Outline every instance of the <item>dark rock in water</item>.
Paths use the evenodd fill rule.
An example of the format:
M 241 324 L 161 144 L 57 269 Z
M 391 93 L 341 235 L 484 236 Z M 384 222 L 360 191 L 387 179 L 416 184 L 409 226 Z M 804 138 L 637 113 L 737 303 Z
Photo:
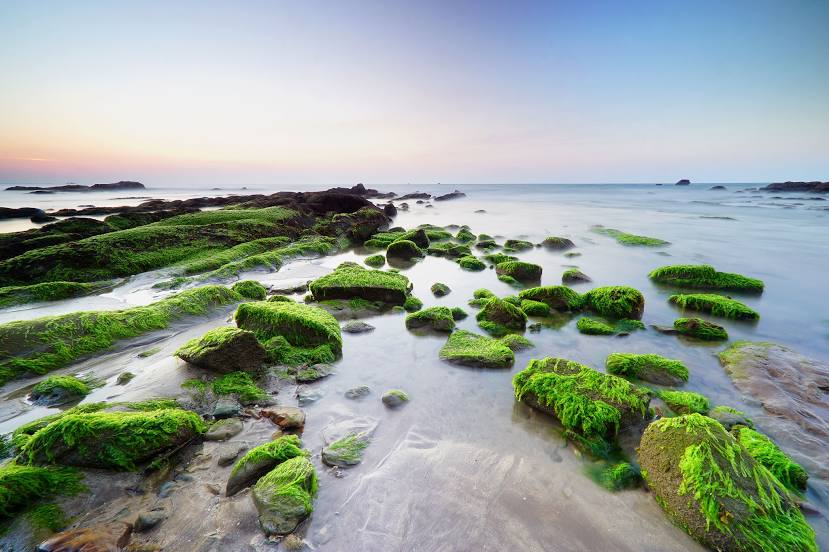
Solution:
M 238 416 L 241 411 L 241 406 L 238 400 L 226 398 L 220 398 L 214 407 L 212 415 L 216 420 Z
M 417 200 L 415 203 L 419 205 L 422 204 L 427 203 L 423 200 Z
M 34 249 L 73 241 L 113 231 L 112 227 L 101 221 L 88 218 L 70 218 L 28 230 L 0 235 L 0 260 L 8 259 Z M 3 208 L 0 208 L 0 220 L 2 218 Z
M 114 183 L 98 184 L 94 184 L 90 186 L 85 185 L 71 184 L 47 187 L 37 186 L 12 186 L 5 189 L 8 191 L 24 191 L 35 190 L 58 191 L 108 191 L 126 189 L 145 189 L 144 185 L 138 182 L 130 181 L 121 181 Z
M 556 236 L 549 236 L 542 241 L 541 245 L 548 249 L 555 250 L 567 250 L 576 246 L 569 238 L 560 237 Z
M 709 417 L 718 421 L 727 431 L 731 431 L 732 428 L 739 425 L 753 428 L 754 426 L 753 422 L 745 416 L 745 414 L 734 409 L 721 406 L 716 406 L 708 414 Z
M 200 367 L 219 372 L 231 372 L 238 371 L 255 372 L 259 370 L 266 357 L 265 349 L 256 338 L 253 332 L 231 327 L 221 327 L 210 331 L 200 338 L 192 340 L 175 352 L 176 356 L 190 363 Z
M 39 406 L 50 407 L 54 407 L 63 405 L 81 400 L 89 391 L 88 387 L 84 393 L 80 388 L 73 385 L 68 386 L 62 385 L 49 385 L 43 389 L 39 389 L 40 385 L 36 385 L 33 389 L 29 397 L 32 403 Z M 68 378 L 74 381 L 75 378 Z
M 425 208 L 434 208 L 434 205 L 429 204 L 425 206 L 427 207 Z
M 45 215 L 41 208 L 14 208 L 0 207 L 0 219 L 21 218 L 27 218 L 35 216 L 40 216 Z
M 668 335 L 676 335 L 680 332 L 672 326 L 667 326 L 652 324 L 649 326 L 656 331 L 663 334 Z
M 399 205 L 399 209 L 403 211 L 408 211 L 409 209 L 409 204 L 404 202 Z
M 53 194 L 57 192 L 46 190 L 36 190 L 34 191 L 28 192 L 26 193 L 33 194 L 44 195 Z
M 225 467 L 233 464 L 242 452 L 246 450 L 247 447 L 243 445 L 235 446 L 231 445 L 226 449 L 220 452 L 217 459 L 217 464 L 220 466 Z
M 395 217 L 397 214 L 397 207 L 392 203 L 387 203 L 387 204 L 383 206 L 383 212 L 389 217 Z
M 349 333 L 355 334 L 369 332 L 374 330 L 376 328 L 372 325 L 361 321 L 352 320 L 345 323 L 342 327 L 342 331 Z
M 679 179 L 681 180 L 677 181 L 675 185 L 680 186 L 687 186 L 691 184 L 691 183 L 689 179 Z
M 34 223 L 44 223 L 53 222 L 59 219 L 55 217 L 44 213 L 39 213 L 30 217 L 30 221 Z
M 437 196 L 433 199 L 436 201 L 443 201 L 460 198 L 462 197 L 466 197 L 466 194 L 457 190 L 443 195 Z
M 284 295 L 289 294 L 306 292 L 308 289 L 308 283 L 304 283 L 291 286 L 279 286 L 275 285 L 269 290 L 273 294 L 277 294 Z
M 134 531 L 139 532 L 147 531 L 154 528 L 168 517 L 167 510 L 163 507 L 158 507 L 147 511 L 143 511 L 139 513 L 134 524 Z
M 345 392 L 345 397 L 353 400 L 362 398 L 370 394 L 370 389 L 367 385 L 362 385 L 350 389 Z
M 396 199 L 402 200 L 421 199 L 430 199 L 432 196 L 428 193 L 417 192 L 413 193 L 406 194 Z
M 300 430 L 304 427 L 306 416 L 303 410 L 296 407 L 288 406 L 275 406 L 270 408 L 261 410 L 259 413 L 260 417 L 264 417 L 269 419 L 283 430 Z
M 762 191 L 787 191 L 810 192 L 829 192 L 829 182 L 822 182 L 818 181 L 808 182 L 800 182 L 786 181 L 788 182 L 777 183 L 773 183 L 759 189 Z
M 487 212 L 487 211 L 483 209 L 478 209 L 480 210 L 475 210 L 474 213 L 477 213 L 482 214 Z
M 385 391 L 381 397 L 383 404 L 390 408 L 396 408 L 402 406 L 410 400 L 408 395 L 404 391 L 396 389 Z
M 311 383 L 332 374 L 333 368 L 330 364 L 320 363 L 299 370 L 296 375 L 296 381 L 299 383 Z
M 118 375 L 116 382 L 117 385 L 125 385 L 131 381 L 135 376 L 135 374 L 128 372 L 123 372 Z
M 758 428 L 771 438 L 814 477 L 825 480 L 829 479 L 829 465 L 826 454 L 826 444 L 829 440 L 829 363 L 804 356 L 784 346 L 760 342 L 737 342 L 719 355 L 720 362 L 738 390 L 761 403 L 765 415 L 751 417 Z
M 591 278 L 579 270 L 577 269 L 569 269 L 562 274 L 562 283 L 573 283 L 592 282 Z
M 226 418 L 218 421 L 211 426 L 204 435 L 204 439 L 208 441 L 224 441 L 240 433 L 244 428 L 242 422 L 236 418 Z
M 401 259 L 405 260 L 421 258 L 424 257 L 424 251 L 413 242 L 408 240 L 399 240 L 390 244 L 386 252 L 387 260 L 394 259 Z
M 715 191 L 723 191 L 728 189 L 724 186 L 720 185 L 715 185 L 717 186 L 713 186 L 708 190 Z
M 108 524 L 84 528 L 71 529 L 60 533 L 41 543 L 37 548 L 38 552 L 116 552 L 121 550 L 129 543 L 133 528 L 131 524 L 123 522 L 113 522 Z

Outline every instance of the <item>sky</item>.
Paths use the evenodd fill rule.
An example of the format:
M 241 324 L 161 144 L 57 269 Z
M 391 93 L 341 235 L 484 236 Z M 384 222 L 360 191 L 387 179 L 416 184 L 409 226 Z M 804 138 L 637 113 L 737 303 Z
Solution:
M 829 2 L 820 0 L 672 1 L 374 0 L 86 2 L 0 0 L 0 184 L 52 184 L 137 180 L 153 186 L 446 183 L 494 183 L 671 182 L 684 177 L 700 182 L 762 182 L 782 180 L 829 180 Z

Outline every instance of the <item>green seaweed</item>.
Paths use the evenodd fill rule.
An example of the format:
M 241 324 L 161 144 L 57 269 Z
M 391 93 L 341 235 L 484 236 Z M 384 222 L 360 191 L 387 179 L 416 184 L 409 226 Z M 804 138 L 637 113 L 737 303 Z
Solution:
M 377 254 L 366 257 L 362 260 L 366 265 L 374 268 L 378 268 L 383 266 L 386 262 L 385 257 L 381 254 Z
M 414 329 L 428 327 L 436 331 L 451 332 L 455 326 L 455 322 L 451 308 L 437 306 L 439 307 L 432 307 L 407 315 L 405 322 L 407 329 Z
M 235 314 L 235 320 L 238 327 L 252 331 L 260 341 L 265 342 L 279 336 L 284 338 L 290 346 L 302 348 L 313 348 L 325 345 L 336 355 L 340 355 L 342 348 L 342 339 L 338 322 L 332 315 L 320 308 L 293 302 L 256 302 L 241 304 Z
M 448 295 L 452 290 L 445 284 L 440 282 L 436 282 L 431 286 L 430 290 L 435 296 L 440 297 Z
M 0 288 L 0 308 L 29 303 L 54 301 L 88 295 L 108 284 L 85 283 L 57 281 L 23 286 L 12 286 Z
M 0 466 L 0 518 L 10 518 L 37 500 L 58 495 L 65 495 L 70 496 L 86 490 L 82 483 L 83 477 L 82 473 L 72 468 L 58 467 L 46 467 L 23 465 L 14 462 L 10 462 Z
M 665 390 L 659 392 L 659 396 L 668 406 L 672 411 L 678 414 L 689 414 L 693 413 L 700 414 L 707 414 L 710 408 L 709 400 L 704 396 L 698 393 L 687 391 Z
M 451 334 L 439 353 L 440 358 L 449 362 L 460 365 L 487 368 L 509 368 L 514 363 L 514 354 L 511 348 L 503 341 L 463 330 L 458 330 Z
M 514 331 L 522 331 L 526 328 L 527 316 L 521 309 L 506 301 L 496 298 L 490 298 L 482 307 L 476 316 L 479 327 L 496 336 L 501 336 Z
M 372 301 L 380 301 L 395 305 L 402 305 L 405 301 L 411 287 L 409 280 L 403 275 L 392 272 L 366 269 L 358 265 L 343 263 L 330 273 L 312 282 L 308 287 L 316 301 L 360 298 Z
M 671 242 L 655 238 L 626 233 L 619 230 L 600 226 L 595 226 L 591 228 L 593 232 L 613 238 L 619 243 L 623 245 L 634 246 L 645 246 L 652 247 L 668 245 Z
M 539 265 L 522 261 L 507 261 L 495 265 L 496 273 L 500 276 L 508 276 L 522 282 L 540 281 L 542 273 L 542 267 Z
M 626 286 L 609 286 L 592 289 L 583 295 L 584 304 L 589 309 L 599 315 L 611 319 L 619 319 L 623 318 L 639 320 L 642 316 L 645 302 L 643 294 L 634 288 Z
M 588 335 L 615 335 L 617 332 L 614 327 L 600 320 L 587 317 L 583 317 L 578 320 L 577 324 L 577 328 L 580 333 Z
M 525 299 L 520 302 L 520 307 L 523 312 L 529 316 L 545 317 L 550 316 L 551 312 L 549 305 L 543 302 Z
M 806 490 L 808 475 L 804 468 L 795 462 L 787 455 L 768 437 L 750 428 L 743 426 L 737 426 L 731 431 L 739 443 L 744 446 L 750 455 L 774 475 L 784 487 L 795 493 L 800 493 Z
M 504 242 L 504 251 L 521 251 L 531 249 L 535 246 L 530 242 L 525 240 L 515 239 L 509 239 Z
M 594 480 L 606 489 L 612 492 L 617 492 L 623 490 L 636 488 L 640 486 L 642 482 L 642 475 L 638 468 L 628 462 L 620 462 L 612 464 L 605 464 L 589 469 L 588 474 L 592 476 Z
M 680 294 L 669 297 L 668 301 L 684 309 L 708 313 L 726 318 L 744 320 L 758 320 L 760 317 L 757 312 L 740 302 L 730 298 L 714 294 Z
M 650 373 L 663 373 L 681 381 L 687 381 L 689 374 L 688 369 L 682 361 L 665 358 L 656 354 L 611 353 L 606 360 L 606 368 L 608 373 L 628 378 L 639 378 Z
M 267 296 L 267 289 L 259 282 L 252 280 L 245 280 L 234 283 L 231 288 L 235 292 L 245 298 L 253 300 L 264 300 Z
M 469 256 L 465 256 L 458 259 L 457 262 L 461 268 L 471 271 L 481 271 L 486 269 L 486 264 L 477 258 L 471 255 Z
M 423 308 L 423 302 L 418 298 L 410 294 L 406 299 L 403 305 L 403 309 L 407 312 L 415 312 Z
M 762 292 L 765 284 L 759 279 L 746 277 L 740 274 L 719 272 L 709 265 L 672 265 L 655 269 L 649 273 L 649 278 L 660 283 L 669 284 L 680 287 L 717 290 L 727 290 L 749 292 Z
M 91 392 L 91 387 L 88 382 L 82 380 L 70 375 L 71 376 L 52 376 L 48 377 L 37 384 L 32 389 L 32 394 L 47 395 L 56 389 L 60 389 L 64 390 L 72 395 L 79 397 L 85 396 Z
M 231 476 L 235 475 L 243 469 L 246 465 L 257 464 L 267 461 L 278 464 L 295 457 L 306 457 L 311 454 L 302 448 L 301 442 L 298 436 L 294 435 L 285 435 L 274 440 L 259 446 L 253 448 L 243 455 L 234 465 L 231 472 Z
M 697 318 L 681 318 L 674 321 L 674 328 L 682 335 L 695 338 L 706 341 L 728 340 L 728 336 L 727 331 L 722 326 Z
M 222 396 L 234 395 L 238 397 L 240 402 L 244 404 L 255 404 L 269 399 L 269 395 L 263 390 L 257 386 L 250 375 L 245 372 L 231 372 L 213 380 L 211 385 L 215 395 Z
M 523 300 L 531 300 L 546 303 L 551 309 L 562 312 L 580 311 L 584 304 L 584 300 L 580 294 L 565 286 L 557 285 L 559 286 L 543 286 L 530 288 L 522 291 L 517 295 Z

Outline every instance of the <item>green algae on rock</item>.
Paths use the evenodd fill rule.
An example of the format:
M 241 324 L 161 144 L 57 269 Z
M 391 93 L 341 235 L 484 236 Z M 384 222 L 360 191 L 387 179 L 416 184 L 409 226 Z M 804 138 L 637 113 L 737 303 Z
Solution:
M 245 280 L 234 283 L 231 287 L 231 289 L 243 297 L 252 300 L 264 300 L 267 296 L 267 289 L 260 283 L 254 280 Z
M 258 480 L 252 491 L 251 496 L 258 512 L 260 525 L 267 535 L 284 535 L 292 532 L 313 510 L 313 500 L 317 494 L 318 486 L 317 476 L 313 464 L 304 456 L 298 456 L 284 461 Z
M 681 318 L 674 321 L 674 328 L 682 335 L 706 341 L 712 341 L 727 340 L 728 336 L 727 331 L 723 327 L 708 321 L 697 318 Z
M 83 475 L 75 469 L 63 467 L 46 467 L 26 465 L 22 465 L 12 461 L 0 466 L 0 520 L 11 518 L 19 512 L 30 506 L 36 501 L 43 498 L 53 498 L 58 495 L 70 496 L 82 492 L 85 488 L 82 483 Z
M 110 285 L 110 282 L 96 283 L 85 283 L 57 281 L 31 285 L 0 287 L 0 308 L 29 303 L 53 301 L 90 295 L 96 291 Z
M 520 301 L 520 308 L 526 315 L 544 317 L 550 316 L 551 310 L 548 304 L 540 301 L 536 301 L 528 299 L 525 299 Z
M 376 268 L 382 267 L 385 263 L 385 257 L 381 254 L 377 254 L 366 257 L 363 261 L 366 265 L 371 267 Z
M 406 312 L 414 312 L 418 311 L 423 308 L 423 303 L 420 299 L 413 295 L 409 295 L 406 299 L 402 306 Z
M 204 432 L 205 425 L 196 413 L 178 409 L 163 409 L 145 412 L 97 412 L 65 415 L 34 433 L 22 448 L 21 455 L 29 462 L 35 464 L 60 464 L 74 466 L 129 470 L 135 469 L 136 464 L 149 459 L 163 451 L 183 444 Z
M 440 358 L 451 363 L 466 366 L 485 368 L 510 368 L 514 361 L 514 353 L 510 346 L 503 341 L 463 330 L 458 330 L 450 335 L 440 352 Z
M 670 519 L 696 540 L 710 549 L 746 552 L 757 550 L 797 552 L 818 552 L 814 533 L 790 494 L 774 476 L 758 462 L 716 420 L 697 414 L 672 418 L 662 418 L 650 424 L 645 431 L 638 452 L 642 473 L 657 501 Z
M 450 332 L 454 329 L 455 325 L 454 317 L 451 308 L 439 306 L 437 307 L 432 307 L 407 315 L 405 322 L 407 329 L 415 329 L 429 327 L 435 331 Z
M 757 320 L 761 317 L 757 312 L 740 302 L 730 298 L 714 294 L 679 294 L 668 297 L 669 302 L 678 306 L 683 309 L 703 312 L 722 317 L 741 320 Z
M 687 391 L 664 390 L 659 392 L 659 396 L 667 405 L 672 411 L 678 414 L 707 414 L 710 408 L 710 406 L 708 398 L 698 393 Z
M 498 339 L 498 340 L 513 351 L 519 351 L 534 347 L 533 343 L 522 335 L 514 334 L 508 334 Z
M 592 474 L 595 480 L 604 488 L 612 492 L 617 492 L 622 490 L 635 488 L 640 486 L 642 482 L 641 472 L 629 462 L 618 462 L 618 463 L 602 466 Z
M 398 240 L 389 245 L 386 251 L 386 257 L 389 259 L 397 259 L 408 260 L 422 258 L 425 254 L 423 250 L 415 243 L 409 240 Z
M 506 262 L 520 260 L 516 257 L 499 252 L 496 253 L 489 253 L 484 255 L 483 259 L 492 264 L 497 265 Z
M 465 312 L 462 308 L 458 307 L 452 307 L 451 310 L 453 319 L 456 321 L 462 320 L 468 317 L 468 313 Z
M 583 295 L 584 303 L 587 308 L 599 315 L 612 319 L 620 319 L 624 318 L 637 320 L 641 319 L 644 309 L 645 299 L 641 292 L 632 287 L 624 286 L 608 286 L 593 289 Z
M 563 251 L 575 247 L 575 245 L 570 239 L 562 237 L 554 236 L 548 236 L 542 241 L 541 245 L 547 249 Z
M 595 226 L 591 228 L 593 232 L 613 238 L 619 243 L 623 245 L 655 247 L 660 246 L 669 245 L 671 242 L 655 238 L 626 233 L 616 229 L 608 228 L 601 226 Z
M 654 354 L 612 353 L 606 358 L 606 368 L 608 373 L 628 378 L 634 378 L 659 385 L 677 385 L 688 381 L 688 369 L 682 361 L 670 359 Z
M 225 496 L 231 496 L 243 489 L 255 483 L 264 475 L 281 463 L 295 457 L 309 456 L 309 452 L 303 449 L 299 437 L 295 435 L 285 435 L 272 441 L 253 448 L 243 455 L 234 465 L 226 485 Z
M 448 242 L 443 243 L 435 243 L 431 244 L 427 251 L 427 254 L 435 256 L 453 258 L 463 257 L 472 255 L 471 250 L 468 245 Z
M 340 467 L 348 467 L 356 465 L 360 463 L 364 452 L 370 442 L 369 434 L 366 432 L 351 433 L 322 448 L 321 456 L 322 460 L 326 465 Z
M 445 283 L 437 282 L 432 285 L 430 289 L 433 294 L 437 297 L 442 297 L 447 295 L 452 291 Z
M 40 382 L 33 387 L 30 395 L 30 399 L 33 403 L 51 406 L 61 405 L 66 403 L 80 400 L 91 392 L 91 387 L 88 382 L 70 375 L 68 376 L 50 376 Z
M 476 316 L 479 327 L 496 336 L 502 336 L 514 331 L 522 331 L 526 328 L 527 316 L 521 309 L 506 301 L 496 298 L 491 298 L 482 307 Z
M 310 291 L 316 301 L 359 298 L 371 301 L 379 301 L 392 305 L 403 305 L 411 288 L 411 284 L 406 276 L 392 272 L 366 269 L 353 263 L 347 264 L 343 263 L 330 273 L 312 282 L 309 286 Z
M 413 243 L 422 250 L 427 249 L 430 245 L 430 240 L 425 229 L 420 228 L 406 232 L 393 242 L 392 243 L 403 241 L 408 241 Z
M 582 308 L 584 301 L 578 293 L 565 286 L 543 286 L 526 289 L 517 294 L 521 300 L 528 300 L 537 301 L 545 303 L 552 309 L 561 312 L 568 312 L 577 311 Z
M 591 278 L 579 270 L 575 268 L 571 268 L 563 272 L 561 278 L 563 283 L 567 284 L 592 282 Z
M 457 233 L 455 238 L 462 243 L 467 243 L 474 242 L 478 239 L 476 235 L 471 232 L 468 227 L 461 227 Z
M 748 427 L 742 426 L 737 426 L 732 429 L 732 433 L 737 440 L 755 460 L 768 469 L 780 482 L 785 487 L 792 492 L 800 493 L 806 490 L 808 475 L 804 468 L 795 462 L 787 455 L 768 437 Z
M 509 251 L 519 251 L 528 250 L 534 248 L 534 245 L 530 242 L 525 240 L 515 239 L 509 239 L 504 242 L 504 250 Z
M 719 405 L 709 411 L 708 416 L 720 422 L 726 430 L 730 431 L 735 426 L 740 425 L 754 429 L 754 423 L 744 412 L 729 406 Z
M 470 256 L 465 256 L 458 259 L 457 262 L 462 269 L 473 271 L 481 271 L 486 269 L 486 264 L 481 261 L 477 258 L 473 256 L 469 255 Z
M 516 399 L 557 418 L 565 428 L 584 436 L 612 437 L 616 435 L 620 428 L 639 423 L 645 420 L 648 415 L 649 393 L 622 378 L 602 373 L 570 360 L 548 357 L 540 360 L 531 360 L 526 368 L 514 376 L 513 383 Z
M 603 321 L 588 317 L 583 317 L 578 320 L 577 324 L 577 328 L 580 333 L 587 335 L 614 335 L 617 333 L 614 327 Z
M 410 398 L 408 394 L 404 391 L 399 389 L 389 389 L 382 394 L 381 401 L 387 408 L 397 408 L 409 402 Z
M 0 386 L 13 378 L 29 373 L 43 374 L 71 363 L 84 355 L 106 349 L 118 340 L 135 337 L 144 333 L 165 328 L 173 321 L 188 315 L 203 314 L 214 308 L 240 301 L 242 297 L 226 287 L 218 285 L 209 285 L 181 292 L 175 295 L 148 305 L 117 311 L 102 311 L 80 312 L 9 323 L 0 325 Z
M 211 370 L 219 372 L 250 371 L 255 372 L 259 370 L 266 357 L 266 353 L 253 332 L 233 327 L 221 327 L 209 331 L 199 338 L 191 340 L 176 351 L 175 355 L 189 363 Z
M 655 269 L 649 273 L 649 278 L 660 283 L 669 284 L 679 287 L 718 290 L 725 290 L 749 292 L 763 292 L 764 284 L 761 280 L 744 276 L 739 274 L 718 272 L 711 265 L 672 265 Z
M 542 273 L 542 267 L 536 264 L 520 261 L 507 261 L 495 265 L 496 273 L 500 276 L 509 276 L 520 282 L 527 282 L 540 281 Z
M 236 371 L 238 372 L 231 372 L 213 380 L 211 384 L 214 393 L 218 396 L 236 396 L 242 404 L 249 405 L 268 401 L 270 396 L 258 386 L 247 372 Z

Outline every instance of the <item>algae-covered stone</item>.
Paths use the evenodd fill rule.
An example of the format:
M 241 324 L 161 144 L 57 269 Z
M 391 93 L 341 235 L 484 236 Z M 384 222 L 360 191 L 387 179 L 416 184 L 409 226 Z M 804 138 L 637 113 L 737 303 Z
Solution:
M 240 371 L 256 372 L 265 360 L 266 354 L 265 350 L 256 338 L 253 332 L 233 327 L 221 327 L 209 331 L 200 338 L 193 339 L 176 351 L 175 355 L 187 362 L 203 368 L 222 373 Z
M 308 452 L 302 449 L 301 440 L 295 435 L 285 435 L 275 440 L 256 447 L 250 450 L 236 462 L 231 470 L 231 474 L 226 485 L 225 496 L 231 496 L 243 489 L 255 483 L 264 475 L 286 460 L 297 457 L 308 456 Z
M 586 307 L 601 316 L 613 319 L 641 319 L 644 309 L 645 299 L 641 292 L 631 287 L 625 286 L 607 286 L 593 289 L 584 294 L 583 298 Z
M 470 231 L 468 227 L 463 227 L 456 233 L 456 239 L 462 243 L 466 243 L 473 242 L 477 240 L 477 236 Z
M 217 421 L 208 428 L 204 435 L 204 439 L 208 441 L 224 441 L 240 433 L 244 427 L 241 421 L 236 418 L 226 418 Z
M 549 249 L 554 250 L 561 250 L 561 251 L 573 248 L 575 245 L 570 239 L 562 237 L 554 236 L 548 236 L 543 240 L 541 245 Z
M 747 552 L 753 550 L 804 552 L 817 552 L 815 536 L 792 496 L 772 474 L 758 462 L 716 420 L 697 414 L 672 418 L 663 418 L 647 426 L 638 451 L 642 473 L 657 501 L 671 520 L 702 544 L 712 550 Z
M 543 286 L 526 289 L 520 292 L 518 297 L 521 299 L 531 300 L 546 303 L 551 309 L 562 312 L 568 312 L 580 310 L 583 305 L 583 299 L 578 293 L 565 286 Z
M 668 406 L 672 411 L 678 414 L 689 414 L 693 413 L 702 414 L 707 414 L 710 408 L 709 400 L 704 396 L 698 393 L 687 391 L 665 390 L 659 392 L 659 396 Z
M 458 307 L 452 307 L 451 310 L 453 319 L 456 321 L 462 320 L 468 317 L 468 315 L 462 308 Z
M 36 384 L 32 389 L 30 396 L 30 400 L 36 404 L 46 406 L 57 406 L 76 401 L 81 399 L 90 393 L 91 389 L 88 383 L 73 376 L 51 376 Z
M 669 296 L 669 302 L 683 309 L 708 313 L 727 318 L 742 320 L 756 320 L 760 318 L 759 314 L 742 303 L 728 297 L 714 294 L 684 294 Z
M 787 455 L 768 437 L 748 427 L 738 426 L 733 429 L 732 433 L 739 443 L 744 446 L 751 456 L 770 471 L 786 488 L 796 493 L 802 492 L 806 490 L 808 475 L 804 469 Z
M 22 448 L 22 454 L 29 461 L 36 464 L 60 464 L 77 466 L 132 470 L 137 464 L 153 457 L 164 450 L 178 446 L 201 434 L 205 429 L 202 419 L 195 413 L 178 409 L 164 409 L 146 412 L 97 412 L 65 415 L 36 432 Z
M 409 231 L 405 233 L 395 241 L 409 241 L 415 244 L 419 249 L 427 249 L 430 245 L 430 240 L 425 229 L 420 228 L 415 230 Z
M 608 373 L 628 378 L 634 378 L 659 385 L 678 385 L 688 380 L 688 370 L 684 363 L 678 360 L 670 359 L 654 354 L 612 353 L 606 358 L 606 368 Z
M 390 408 L 397 408 L 407 403 L 410 399 L 406 392 L 398 389 L 392 389 L 382 393 L 381 400 L 384 405 Z
M 520 282 L 536 282 L 540 280 L 542 273 L 542 267 L 536 264 L 520 261 L 506 261 L 496 265 L 496 273 L 500 276 L 508 276 Z
M 254 280 L 245 280 L 234 283 L 231 289 L 243 297 L 248 299 L 257 300 L 264 300 L 267 296 L 267 289 L 260 283 Z
M 366 257 L 363 261 L 365 264 L 371 267 L 376 268 L 382 267 L 386 263 L 385 258 L 382 254 L 377 254 Z
M 580 333 L 587 335 L 615 335 L 617 332 L 613 326 L 603 321 L 588 317 L 583 317 L 578 320 L 577 324 L 577 328 Z
M 431 286 L 431 292 L 437 297 L 442 297 L 448 295 L 452 290 L 445 284 L 438 282 Z
M 562 283 L 569 284 L 590 282 L 593 280 L 581 271 L 575 268 L 571 268 L 563 272 L 562 277 Z
M 12 517 L 19 511 L 23 510 L 42 498 L 53 498 L 57 495 L 73 495 L 85 489 L 82 484 L 83 476 L 78 470 L 69 468 L 55 467 L 45 467 L 19 464 L 14 461 L 10 461 L 0 465 L 0 520 Z
M 370 270 L 354 265 L 341 265 L 329 274 L 312 282 L 309 287 L 314 299 L 318 301 L 359 298 L 371 301 L 378 301 L 393 305 L 403 305 L 411 288 L 409 280 L 403 275 L 387 271 Z
M 551 309 L 546 303 L 527 299 L 525 299 L 520 302 L 520 307 L 523 312 L 529 316 L 536 316 L 545 317 L 551 315 Z
M 744 276 L 739 274 L 719 272 L 709 265 L 672 265 L 658 268 L 649 273 L 649 278 L 660 283 L 670 284 L 678 287 L 717 290 L 725 290 L 751 292 L 762 292 L 765 284 L 760 280 Z
M 565 428 L 586 436 L 613 436 L 623 427 L 637 424 L 647 419 L 650 396 L 648 392 L 619 377 L 602 373 L 570 360 L 548 357 L 541 360 L 531 360 L 526 369 L 515 375 L 513 383 L 516 398 L 532 407 L 552 415 L 558 419 Z
M 423 306 L 423 301 L 413 295 L 408 296 L 403 304 L 403 309 L 407 312 L 415 312 L 420 310 Z
M 508 334 L 498 339 L 501 343 L 509 348 L 513 351 L 518 351 L 534 347 L 534 344 L 526 338 L 517 334 Z
M 372 325 L 362 321 L 351 320 L 342 325 L 342 331 L 348 333 L 354 334 L 365 333 L 373 331 L 376 328 Z
M 748 427 L 754 429 L 754 422 L 743 412 L 735 408 L 723 405 L 718 405 L 709 411 L 708 416 L 720 422 L 726 430 L 731 431 L 731 429 L 738 425 Z
M 494 335 L 499 336 L 504 335 L 513 331 L 522 331 L 526 328 L 527 316 L 521 309 L 510 303 L 496 298 L 492 298 L 486 302 L 476 316 L 479 326 L 486 331 Z
M 387 259 L 395 259 L 408 260 L 421 258 L 425 255 L 423 250 L 413 242 L 408 240 L 399 240 L 389 245 L 386 251 L 386 255 Z
M 495 253 L 488 253 L 483 256 L 484 260 L 495 265 L 506 262 L 511 261 L 516 261 L 520 260 L 516 257 L 499 252 Z
M 712 341 L 727 340 L 728 336 L 727 331 L 723 327 L 708 321 L 697 318 L 681 318 L 674 321 L 674 328 L 679 334 L 690 337 L 706 341 Z
M 514 361 L 514 354 L 512 349 L 503 341 L 463 330 L 458 330 L 450 335 L 440 352 L 440 358 L 452 363 L 467 366 L 486 368 L 510 368 Z
M 251 495 L 258 512 L 260 525 L 267 535 L 283 535 L 292 532 L 313 510 L 313 500 L 316 495 L 318 486 L 316 472 L 310 461 L 304 456 L 297 456 L 281 463 L 259 480 L 254 487 Z
M 347 435 L 333 442 L 322 449 L 321 457 L 323 462 L 329 466 L 344 467 L 348 467 L 356 465 L 360 463 L 362 459 L 364 451 L 370 443 L 370 437 L 368 432 L 355 432 Z
M 477 258 L 471 255 L 459 258 L 457 262 L 461 268 L 472 271 L 480 271 L 486 269 L 486 264 L 481 261 Z
M 449 332 L 453 330 L 455 326 L 454 316 L 451 309 L 447 307 L 432 307 L 410 314 L 406 317 L 405 324 L 408 329 L 414 329 L 428 327 L 436 331 Z
M 671 243 L 661 239 L 627 233 L 616 229 L 606 228 L 600 225 L 590 228 L 593 232 L 614 238 L 617 242 L 623 245 L 634 246 L 644 246 L 653 247 L 667 245 Z
M 318 363 L 298 370 L 296 376 L 296 381 L 299 383 L 311 383 L 328 376 L 333 372 L 333 366 L 326 363 Z
M 504 242 L 504 246 L 505 250 L 521 251 L 531 249 L 535 246 L 530 242 L 525 240 L 515 239 L 509 239 Z

